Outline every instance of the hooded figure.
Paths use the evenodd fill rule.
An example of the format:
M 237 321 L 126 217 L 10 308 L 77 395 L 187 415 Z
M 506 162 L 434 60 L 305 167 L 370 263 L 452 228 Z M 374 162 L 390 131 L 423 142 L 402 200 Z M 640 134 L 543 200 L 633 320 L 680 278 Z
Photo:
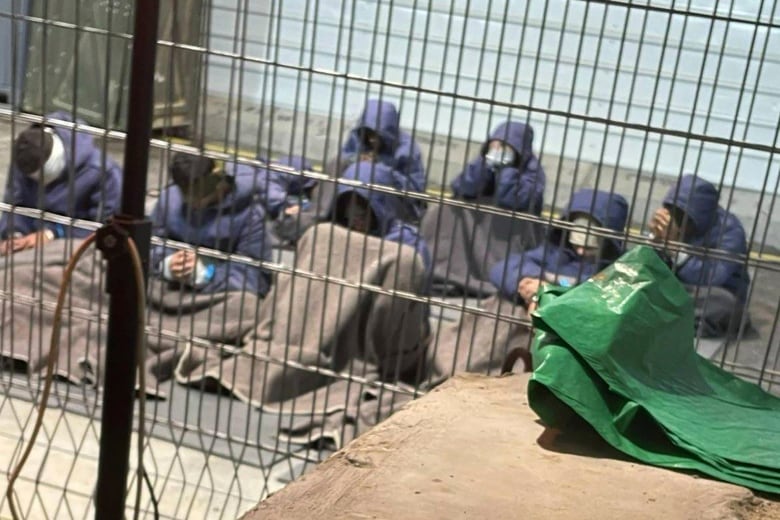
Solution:
M 258 197 L 258 186 L 268 182 L 266 170 L 228 163 L 220 172 L 212 159 L 178 152 L 171 161 L 170 172 L 174 182 L 162 192 L 152 213 L 153 235 L 165 238 L 261 260 L 271 260 L 271 246 L 265 228 L 265 210 Z M 210 293 L 233 290 L 250 291 L 262 296 L 269 292 L 270 274 L 260 268 L 241 263 L 198 256 L 189 251 L 178 251 L 169 247 L 156 246 L 151 253 L 151 265 L 154 272 L 168 281 L 180 283 L 199 292 Z
M 527 252 L 511 254 L 504 262 L 499 262 L 492 267 L 490 279 L 504 296 L 513 299 L 519 295 L 529 305 L 540 282 L 546 281 L 566 286 L 575 285 L 597 273 L 618 258 L 624 249 L 621 241 L 610 238 L 600 238 L 590 234 L 589 227 L 603 227 L 619 232 L 623 231 L 627 221 L 628 202 L 619 194 L 589 189 L 582 189 L 573 194 L 569 204 L 561 218 L 583 225 L 581 230 L 571 232 L 557 228 L 551 230 L 545 243 Z M 523 285 L 528 285 L 527 290 L 520 290 Z
M 55 127 L 43 126 L 35 124 L 23 131 L 14 142 L 13 161 L 9 172 L 4 202 L 13 205 L 39 209 L 73 218 L 102 222 L 118 211 L 121 201 L 122 170 L 119 165 L 95 146 L 92 136 L 86 133 Z M 6 239 L 23 237 L 38 233 L 47 241 L 68 236 L 80 238 L 86 237 L 92 231 L 49 222 L 16 214 L 4 213 L 0 219 L 0 238 Z M 71 116 L 63 112 L 56 112 L 46 116 L 51 119 L 73 121 Z
M 511 121 L 502 124 L 495 128 L 481 148 L 480 155 L 471 161 L 452 183 L 451 187 L 455 195 L 466 199 L 489 198 L 498 206 L 513 210 L 539 215 L 542 209 L 546 178 L 542 167 L 532 150 L 533 130 L 530 125 Z
M 677 184 L 668 191 L 663 200 L 663 207 L 656 211 L 650 226 L 655 241 L 677 240 L 691 245 L 708 249 L 720 249 L 736 255 L 747 255 L 747 247 L 745 230 L 737 217 L 719 206 L 719 192 L 715 186 L 701 178 L 690 174 L 682 176 Z M 746 267 L 740 259 L 732 261 L 680 253 L 668 261 L 678 278 L 688 289 L 694 298 L 698 334 L 703 337 L 721 336 L 735 331 L 740 325 L 750 282 Z
M 423 260 L 426 270 L 430 269 L 430 254 L 427 246 L 415 227 L 403 221 L 399 216 L 403 210 L 403 200 L 401 196 L 381 192 L 365 187 L 357 187 L 339 184 L 337 188 L 337 195 L 333 206 L 332 217 L 337 224 L 392 241 L 412 246 Z M 381 163 L 363 161 L 349 165 L 340 178 L 376 185 L 393 186 L 395 172 L 392 168 Z
M 398 112 L 393 103 L 370 98 L 367 102 L 363 112 L 355 127 L 350 132 L 348 138 L 342 149 L 342 159 L 354 163 L 363 160 L 369 160 L 389 167 L 391 172 L 391 186 L 406 191 L 424 192 L 426 188 L 426 178 L 420 148 L 408 133 L 400 129 L 400 120 Z M 415 200 L 404 200 L 402 205 L 403 213 L 397 215 L 402 219 L 416 221 L 421 217 L 425 206 L 423 201 Z

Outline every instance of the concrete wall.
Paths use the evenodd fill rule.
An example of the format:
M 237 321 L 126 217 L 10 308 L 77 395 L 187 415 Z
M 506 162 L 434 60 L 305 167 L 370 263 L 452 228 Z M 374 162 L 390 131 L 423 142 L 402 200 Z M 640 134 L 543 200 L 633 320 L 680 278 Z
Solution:
M 209 48 L 231 55 L 210 58 L 208 92 L 257 104 L 350 121 L 356 117 L 367 96 L 381 95 L 397 100 L 405 128 L 442 139 L 482 140 L 491 126 L 508 117 L 530 120 L 537 132 L 535 147 L 541 155 L 581 160 L 629 170 L 673 175 L 695 169 L 711 180 L 750 189 L 774 186 L 780 163 L 768 153 L 660 135 L 659 128 L 777 147 L 780 95 L 774 83 L 780 75 L 780 31 L 770 25 L 780 23 L 780 14 L 770 13 L 771 3 L 740 0 L 731 3 L 695 0 L 675 9 L 689 15 L 668 13 L 669 2 L 649 2 L 661 11 L 562 0 L 494 1 L 490 2 L 397 0 L 391 3 L 360 0 L 286 2 L 213 0 Z M 650 126 L 652 131 L 628 129 L 582 118 L 602 118 L 631 125 Z M 492 100 L 531 108 L 508 110 L 491 104 Z M 430 173 L 438 181 L 446 172 L 433 168 Z M 384 81 L 383 87 L 366 81 Z

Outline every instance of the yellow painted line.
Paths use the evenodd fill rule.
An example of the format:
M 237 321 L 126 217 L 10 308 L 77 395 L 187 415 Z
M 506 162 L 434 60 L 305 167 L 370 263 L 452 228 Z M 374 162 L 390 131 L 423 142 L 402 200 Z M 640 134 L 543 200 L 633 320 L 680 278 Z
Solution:
M 245 149 L 230 147 L 214 143 L 206 143 L 205 147 L 207 150 L 231 154 L 253 159 L 256 155 L 255 152 Z M 751 259 L 771 262 L 776 263 L 780 263 L 780 255 L 766 253 L 761 254 L 752 251 L 749 255 Z M 450 195 L 450 191 L 437 188 L 427 188 L 426 193 L 432 196 L 448 198 Z M 170 143 L 179 144 L 192 145 L 193 143 L 189 140 L 173 137 L 169 137 Z M 557 218 L 558 214 L 544 209 L 542 216 L 548 218 Z M 637 228 L 630 228 L 629 231 L 632 235 L 641 236 L 641 231 Z M 315 171 L 321 171 L 321 165 L 313 163 Z M 272 161 L 277 157 L 271 157 Z

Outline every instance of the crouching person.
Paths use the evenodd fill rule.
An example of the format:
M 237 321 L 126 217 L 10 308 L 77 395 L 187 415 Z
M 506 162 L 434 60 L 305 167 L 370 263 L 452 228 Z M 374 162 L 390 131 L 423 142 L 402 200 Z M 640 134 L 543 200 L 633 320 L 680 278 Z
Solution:
M 628 203 L 621 195 L 608 192 L 583 189 L 573 194 L 568 206 L 561 218 L 579 226 L 576 230 L 570 231 L 554 227 L 542 245 L 523 253 L 514 253 L 505 260 L 494 265 L 491 270 L 491 280 L 505 297 L 515 300 L 531 312 L 535 309 L 537 295 L 541 284 L 550 283 L 566 286 L 573 286 L 592 276 L 615 261 L 623 252 L 623 245 L 621 241 L 611 238 L 598 237 L 589 230 L 593 227 L 601 227 L 622 233 L 626 224 L 628 212 Z
M 173 183 L 163 191 L 152 213 L 153 235 L 164 240 L 166 245 L 153 247 L 150 256 L 149 323 L 152 328 L 177 331 L 181 338 L 149 335 L 149 349 L 160 354 L 157 364 L 165 364 L 181 353 L 180 341 L 193 339 L 222 344 L 240 344 L 246 335 L 254 329 L 260 300 L 270 289 L 271 275 L 263 268 L 244 261 L 219 259 L 198 253 L 201 247 L 241 256 L 255 262 L 271 260 L 271 248 L 266 231 L 265 211 L 257 195 L 258 175 L 263 175 L 265 170 L 219 168 L 212 159 L 178 152 L 172 159 L 168 170 Z M 173 247 L 168 240 L 186 243 L 191 247 Z
M 173 158 L 169 169 L 173 184 L 163 191 L 152 214 L 153 235 L 189 244 L 195 248 L 204 247 L 251 258 L 259 261 L 271 259 L 271 248 L 266 231 L 265 211 L 256 195 L 258 171 L 250 169 L 232 175 L 218 168 L 212 159 L 178 152 Z M 212 293 L 231 290 L 248 291 L 263 296 L 269 291 L 271 275 L 260 267 L 237 262 L 218 260 L 197 254 L 194 249 L 177 249 L 157 245 L 151 252 L 152 271 L 163 279 L 202 293 Z
M 272 290 L 262 304 L 254 344 L 245 347 L 242 354 L 226 360 L 194 349 L 186 363 L 189 370 L 178 375 L 180 382 L 197 383 L 207 378 L 258 406 L 266 406 L 303 395 L 344 379 L 334 374 L 345 372 L 373 381 L 413 384 L 422 377 L 429 338 L 428 305 L 416 299 L 426 292 L 428 280 L 428 251 L 414 227 L 401 221 L 402 201 L 398 195 L 377 191 L 370 187 L 339 184 L 331 215 L 333 221 L 316 225 L 307 230 L 296 245 L 295 273 L 280 273 Z M 349 166 L 341 178 L 376 185 L 392 185 L 392 170 L 385 165 L 364 161 Z M 345 386 L 333 386 L 329 399 L 346 403 Z M 353 383 L 350 388 L 360 394 L 362 385 Z M 205 363 L 206 368 L 193 369 Z
M 719 206 L 719 192 L 713 184 L 693 175 L 685 175 L 668 191 L 663 200 L 663 206 L 654 213 L 649 226 L 653 239 L 660 244 L 676 241 L 707 249 L 719 249 L 743 257 L 747 252 L 746 236 L 743 226 L 737 217 Z M 667 253 L 661 252 L 693 298 L 697 334 L 701 337 L 721 337 L 738 333 L 741 324 L 749 322 L 745 309 L 750 280 L 744 261 L 739 259 L 727 260 L 712 258 L 705 254 Z
M 622 254 L 623 246 L 620 240 L 598 237 L 590 231 L 594 226 L 622 232 L 627 220 L 628 204 L 621 195 L 584 188 L 574 194 L 561 218 L 579 226 L 573 231 L 556 227 L 549 230 L 542 244 L 531 250 L 509 254 L 507 258 L 495 263 L 490 267 L 490 280 L 499 293 L 483 300 L 478 305 L 492 316 L 485 316 L 464 312 L 459 322 L 442 328 L 435 345 L 436 376 L 442 379 L 463 371 L 491 374 L 510 369 L 518 354 L 524 354 L 525 369 L 530 371 L 530 356 L 527 349 L 532 331 L 527 326 L 498 319 L 498 315 L 527 320 L 536 307 L 537 295 L 541 284 L 575 285 L 607 266 Z M 508 367 L 504 364 L 506 359 L 512 360 Z
M 102 223 L 119 209 L 121 197 L 122 172 L 120 166 L 96 147 L 92 136 L 86 133 L 46 125 L 34 124 L 22 131 L 13 144 L 13 162 L 9 169 L 4 202 L 11 205 L 38 209 L 72 218 Z M 91 231 L 14 213 L 4 213 L 0 219 L 0 256 L 40 247 L 55 239 L 68 237 L 85 238 Z M 71 121 L 69 114 L 59 112 L 48 115 L 49 118 Z

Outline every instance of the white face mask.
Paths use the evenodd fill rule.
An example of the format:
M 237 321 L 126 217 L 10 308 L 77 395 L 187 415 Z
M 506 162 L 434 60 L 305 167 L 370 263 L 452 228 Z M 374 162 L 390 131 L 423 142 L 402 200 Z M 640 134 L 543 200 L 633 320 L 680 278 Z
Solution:
M 31 174 L 30 177 L 44 185 L 49 185 L 58 178 L 66 167 L 66 158 L 64 146 L 60 138 L 50 128 L 46 128 L 45 132 L 51 136 L 52 140 L 52 149 L 49 157 L 41 169 Z
M 516 155 L 514 150 L 510 147 L 506 145 L 499 148 L 490 148 L 485 155 L 485 161 L 491 166 L 503 166 L 514 163 Z
M 587 249 L 599 248 L 601 244 L 601 238 L 594 235 L 590 232 L 586 232 L 585 229 L 590 225 L 591 228 L 599 225 L 586 217 L 578 217 L 571 221 L 574 224 L 583 228 L 584 230 L 570 231 L 569 236 L 569 243 L 575 247 L 583 247 Z

